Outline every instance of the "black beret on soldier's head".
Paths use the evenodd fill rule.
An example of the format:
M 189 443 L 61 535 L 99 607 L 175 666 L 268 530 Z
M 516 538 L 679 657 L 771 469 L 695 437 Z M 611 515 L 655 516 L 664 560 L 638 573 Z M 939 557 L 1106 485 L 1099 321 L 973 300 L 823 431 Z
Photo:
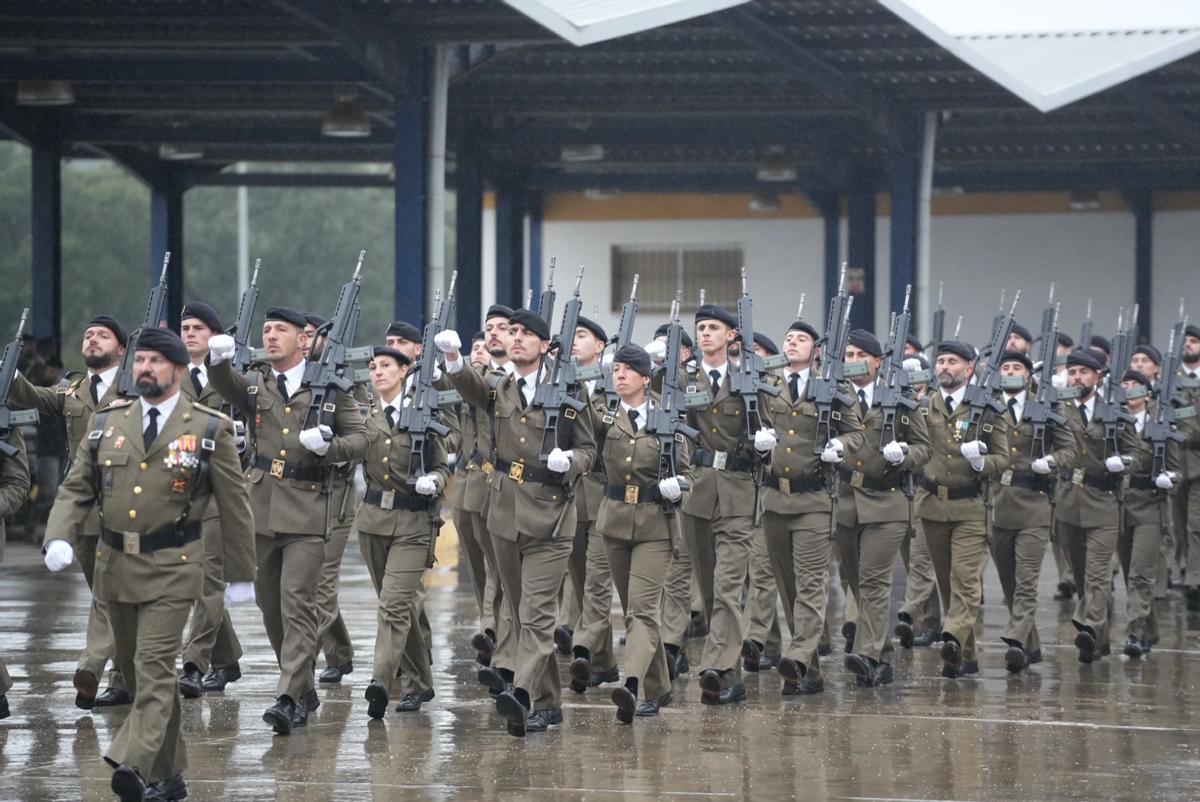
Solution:
M 936 356 L 940 356 L 944 354 L 951 354 L 971 363 L 974 360 L 976 355 L 975 349 L 970 344 L 960 340 L 946 340 L 938 344 L 936 352 Z
M 1140 383 L 1148 390 L 1153 390 L 1151 382 L 1147 376 L 1141 372 L 1133 369 L 1127 369 L 1122 376 L 1122 381 L 1134 381 Z
M 373 356 L 377 358 L 382 356 L 392 358 L 399 365 L 406 366 L 411 364 L 411 359 L 405 354 L 397 349 L 385 346 L 378 346 L 373 349 Z
M 1072 352 L 1067 356 L 1067 367 L 1076 366 L 1086 367 L 1099 372 L 1104 370 L 1105 365 L 1097 355 L 1089 351 L 1080 349 Z
M 295 310 L 284 307 L 273 307 L 266 310 L 264 321 L 279 321 L 288 323 L 301 329 L 305 328 L 307 321 L 305 317 L 302 313 Z
M 1184 333 L 1186 336 L 1192 337 L 1200 339 L 1200 325 L 1190 324 L 1185 327 Z
M 1100 335 L 1093 335 L 1088 345 L 1091 347 L 1097 348 L 1103 351 L 1107 356 L 1111 356 L 1112 352 L 1112 346 L 1110 341 L 1106 338 Z
M 1022 338 L 1028 342 L 1033 343 L 1033 336 L 1029 329 L 1018 323 L 1014 322 L 1011 329 L 1011 334 L 1015 334 Z
M 519 325 L 543 340 L 549 341 L 551 336 L 548 324 L 537 314 L 526 309 L 516 309 L 509 318 L 510 325 Z
M 1057 346 L 1068 348 L 1073 348 L 1075 344 L 1074 340 L 1070 335 L 1060 331 L 1057 335 Z
M 681 333 L 680 342 L 682 346 L 690 349 L 694 349 L 693 341 L 685 329 Z M 666 323 L 659 326 L 654 333 L 654 338 L 667 337 L 671 325 Z
M 142 331 L 138 337 L 135 351 L 153 351 L 159 353 L 165 358 L 178 365 L 188 365 L 189 357 L 185 346 L 181 338 L 170 329 L 153 328 Z
M 310 325 L 315 329 L 319 329 L 327 323 L 327 319 L 315 313 L 306 311 L 301 313 L 305 320 L 306 325 Z
M 865 352 L 874 357 L 882 357 L 882 345 L 878 339 L 872 333 L 862 329 L 851 330 L 847 337 L 848 344 L 860 349 Z
M 472 339 L 472 343 L 477 342 L 483 341 L 487 338 L 483 331 L 478 331 L 473 335 Z
M 1133 355 L 1142 354 L 1146 356 L 1157 366 L 1161 366 L 1162 362 L 1162 354 L 1154 345 L 1147 344 L 1137 346 L 1134 350 Z
M 1000 364 L 1007 362 L 1014 361 L 1019 362 L 1024 365 L 1028 372 L 1033 373 L 1033 366 L 1032 362 L 1027 354 L 1023 352 L 1009 349 L 1004 351 L 1001 357 Z
M 780 353 L 778 346 L 770 337 L 760 332 L 754 332 L 753 338 L 753 342 L 761 347 L 770 356 L 774 356 Z
M 224 332 L 224 327 L 218 315 L 213 307 L 206 303 L 200 302 L 191 302 L 184 305 L 180 316 L 181 321 L 191 318 L 199 320 L 213 332 Z
M 509 319 L 514 312 L 510 307 L 500 304 L 493 304 L 487 311 L 484 320 L 495 318 Z
M 919 352 L 924 351 L 925 347 L 918 338 L 910 334 L 906 339 L 906 344 Z
M 108 328 L 115 336 L 119 344 L 123 347 L 127 345 L 128 341 L 128 335 L 124 327 L 113 317 L 106 315 L 97 315 L 89 322 L 85 328 L 90 328 L 98 326 Z
M 820 335 L 812 325 L 805 320 L 797 319 L 789 326 L 788 331 L 798 331 L 806 333 L 815 341 L 819 339 Z
M 577 328 L 581 327 L 586 329 L 592 333 L 598 340 L 606 342 L 608 338 L 606 333 L 602 327 L 594 321 L 581 315 L 577 318 Z
M 403 321 L 397 321 L 390 324 L 386 333 L 386 337 L 396 337 L 404 339 L 410 342 L 419 343 L 423 340 L 420 330 L 413 324 Z
M 651 376 L 652 370 L 652 363 L 649 354 L 641 346 L 631 343 L 616 350 L 613 359 L 614 364 L 619 363 L 627 365 L 638 374 L 647 377 Z
M 695 313 L 694 322 L 698 323 L 704 320 L 717 320 L 730 328 L 737 329 L 737 321 L 736 317 L 722 307 L 712 304 L 704 304 L 699 307 Z

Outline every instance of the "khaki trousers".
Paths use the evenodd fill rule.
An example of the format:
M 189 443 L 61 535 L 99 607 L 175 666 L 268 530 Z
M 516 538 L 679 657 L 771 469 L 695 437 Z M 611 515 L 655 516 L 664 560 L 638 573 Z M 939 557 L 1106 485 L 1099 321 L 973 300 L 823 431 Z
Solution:
M 913 519 L 912 527 L 901 548 L 901 553 L 907 574 L 905 594 L 900 610 L 911 618 L 915 631 L 941 631 L 941 609 L 935 573 L 920 519 Z
M 660 632 L 664 643 L 683 648 L 687 639 L 687 634 L 691 620 L 693 569 L 685 538 L 679 538 L 678 547 L 679 555 L 672 559 L 665 581 L 661 611 Z
M 801 663 L 806 668 L 806 677 L 815 680 L 820 678 L 818 649 L 824 633 L 828 593 L 828 569 L 832 548 L 829 527 L 829 515 L 823 512 L 784 516 L 768 512 L 763 517 L 768 550 L 776 580 L 786 611 L 790 611 L 791 641 L 784 651 L 783 656 Z
M 382 683 L 393 697 L 396 676 L 403 669 L 404 676 L 410 679 L 414 691 L 428 690 L 432 683 L 431 670 L 426 639 L 419 623 L 423 598 L 423 583 L 429 547 L 429 534 L 402 535 L 393 537 L 359 533 L 359 547 L 378 597 L 376 634 L 372 678 Z
M 477 513 L 454 509 L 453 519 L 465 557 L 464 561 L 479 610 L 481 630 L 490 630 L 494 636 L 499 632 L 499 614 L 502 608 L 502 595 L 495 567 L 495 555 L 491 537 L 487 531 L 484 516 Z M 465 476 L 458 479 L 465 482 Z
M 93 594 L 89 610 L 84 651 L 80 655 L 77 668 L 90 670 L 98 678 L 103 677 L 105 668 L 114 655 L 114 639 L 105 602 L 97 599 Z M 98 535 L 79 535 L 77 539 L 75 554 L 82 568 L 89 590 L 94 589 L 96 552 L 99 539 Z M 125 690 L 126 684 L 114 660 L 113 670 L 109 677 L 109 687 Z
M 1162 552 L 1163 531 L 1159 522 L 1125 527 L 1118 540 L 1118 552 L 1127 590 L 1127 635 L 1134 635 L 1148 644 L 1158 640 L 1158 627 L 1154 601 L 1156 576 Z
M 1051 531 L 1051 545 L 1059 582 L 1078 586 L 1070 557 L 1065 538 L 1055 521 L 1055 525 Z
M 277 684 L 277 695 L 287 695 L 295 702 L 313 688 L 313 673 L 317 647 L 318 614 L 316 603 L 316 589 L 325 558 L 325 539 L 318 535 L 286 534 L 280 533 L 273 536 L 256 534 L 258 571 L 255 582 L 256 602 L 262 613 L 266 631 L 280 667 L 280 677 Z
M 934 567 L 943 608 L 946 612 L 942 631 L 951 636 L 960 644 L 962 660 L 976 660 L 976 635 L 981 613 L 983 572 L 988 554 L 986 527 L 983 520 L 943 522 L 924 519 L 923 524 L 926 541 Z
M 1190 586 L 1200 586 L 1200 479 L 1191 479 L 1186 485 L 1178 489 L 1177 495 L 1180 499 L 1176 508 L 1181 511 L 1178 533 L 1186 533 L 1186 583 Z
M 1040 640 L 1036 626 L 1038 584 L 1044 556 L 1050 541 L 1050 528 L 1046 526 L 1015 529 L 993 527 L 992 556 L 996 566 L 1010 617 L 1001 637 L 1007 644 L 1018 644 L 1028 651 L 1040 648 Z
M 14 686 L 10 675 L 5 665 L 1 659 L 0 661 L 0 696 L 4 695 Z
M 614 583 L 624 611 L 627 636 L 623 674 L 628 679 L 636 679 L 645 700 L 657 700 L 671 690 L 665 651 L 659 624 L 660 601 L 663 597 L 664 584 L 672 563 L 671 541 L 661 540 L 641 542 L 602 538 Z
M 739 599 L 747 576 L 754 527 L 752 516 L 719 516 L 714 521 L 681 513 L 684 532 L 693 564 L 693 572 L 699 584 L 709 624 L 709 631 L 700 660 L 700 672 L 712 669 L 721 672 L 726 686 L 741 682 L 741 649 L 745 635 Z
M 182 660 L 185 665 L 191 662 L 204 674 L 214 667 L 225 667 L 237 662 L 242 657 L 243 652 L 229 615 L 224 606 L 224 592 L 226 584 L 224 580 L 219 535 L 219 518 L 203 521 L 205 556 L 205 572 L 201 597 L 193 603 L 190 628 L 183 649 Z
M 183 632 L 193 601 L 188 599 L 160 599 L 142 604 L 109 602 L 107 608 L 116 646 L 115 661 L 122 671 L 133 699 L 131 709 L 113 740 L 105 757 L 113 765 L 125 765 L 135 768 L 148 784 L 170 778 L 186 769 L 186 751 L 181 731 L 181 703 L 177 688 L 176 663 L 180 650 Z
M 1083 578 L 1083 583 L 1079 588 L 1080 596 L 1076 604 L 1073 616 L 1073 622 L 1077 629 L 1089 631 L 1095 636 L 1098 651 L 1108 640 L 1108 630 L 1113 598 L 1112 565 L 1119 535 L 1115 516 L 1112 525 L 1086 529 L 1059 522 L 1059 530 L 1065 537 L 1071 559 L 1074 576 Z
M 779 595 L 766 543 L 766 537 L 763 526 L 754 528 L 751 550 L 748 582 L 745 591 L 744 625 L 747 631 L 747 637 L 761 646 L 765 655 L 771 658 L 778 658 L 782 652 L 782 636 L 778 613 Z
M 878 661 L 889 662 L 893 648 L 889 633 L 893 563 L 907 532 L 907 521 L 896 521 L 861 525 L 854 527 L 838 527 L 838 544 L 840 556 L 840 572 L 857 604 L 855 653 Z
M 591 525 L 579 522 L 576 529 L 585 528 L 586 548 L 585 572 L 581 582 L 582 590 L 580 597 L 581 613 L 573 634 L 574 648 L 587 650 L 593 671 L 606 671 L 615 666 L 611 617 L 613 592 L 613 581 L 603 536 L 591 530 Z
M 318 617 L 318 632 L 317 641 L 324 653 L 326 664 L 330 666 L 340 666 L 352 662 L 354 651 L 347 628 L 341 614 L 339 605 L 340 573 L 344 553 L 353 525 L 353 516 L 349 516 L 345 521 L 335 522 L 331 529 L 329 538 L 325 544 L 325 558 L 322 567 L 316 594 Z

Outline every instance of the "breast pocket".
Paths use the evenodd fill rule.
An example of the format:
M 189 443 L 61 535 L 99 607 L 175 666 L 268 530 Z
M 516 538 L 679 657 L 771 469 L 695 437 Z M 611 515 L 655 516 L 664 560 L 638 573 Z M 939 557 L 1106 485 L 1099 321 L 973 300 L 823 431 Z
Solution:
M 124 452 L 103 450 L 97 454 L 97 465 L 100 475 L 100 490 L 106 497 L 124 493 L 130 483 L 130 472 L 126 469 L 129 463 L 130 455 Z

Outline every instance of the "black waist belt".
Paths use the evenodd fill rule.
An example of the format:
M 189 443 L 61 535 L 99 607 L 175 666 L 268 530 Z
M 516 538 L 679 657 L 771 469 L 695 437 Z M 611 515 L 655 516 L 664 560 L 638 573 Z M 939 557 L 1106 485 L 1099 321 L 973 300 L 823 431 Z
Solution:
M 144 534 L 120 532 L 106 527 L 101 528 L 101 540 L 113 548 L 130 554 L 149 553 L 166 548 L 177 548 L 201 538 L 201 524 L 197 521 Z
M 959 488 L 950 488 L 936 483 L 923 476 L 920 481 L 920 486 L 924 489 L 942 500 L 957 500 L 980 497 L 981 489 L 978 484 Z
M 695 466 L 708 467 L 713 467 L 718 470 L 733 471 L 744 471 L 748 472 L 754 470 L 756 466 L 756 462 L 753 458 L 730 455 L 728 452 L 699 449 L 693 452 L 691 464 Z
M 859 472 L 842 469 L 838 471 L 842 482 L 852 487 L 878 491 L 889 491 L 899 489 L 904 482 L 900 476 L 877 477 L 871 477 Z
M 823 479 L 819 477 L 799 477 L 795 478 L 787 477 L 782 478 L 767 474 L 764 478 L 764 485 L 786 494 L 796 494 L 825 489 L 825 484 Z
M 1150 477 L 1140 476 L 1135 476 L 1130 478 L 1129 488 L 1139 490 L 1154 491 L 1158 489 L 1154 479 Z
M 261 455 L 256 454 L 251 462 L 254 467 L 265 471 L 275 478 L 291 478 L 309 481 L 324 481 L 327 473 L 327 468 L 319 466 L 304 466 L 288 463 L 280 459 L 274 459 Z
M 1051 491 L 1049 476 L 1031 473 L 1013 473 L 1007 486 L 1018 487 L 1049 494 Z
M 388 510 L 396 510 L 423 511 L 429 509 L 431 500 L 430 498 L 397 491 L 385 491 L 378 487 L 368 486 L 363 497 L 364 502 Z
M 605 494 L 607 498 L 622 501 L 628 504 L 651 503 L 660 503 L 663 499 L 657 485 L 615 484 L 605 484 Z
M 564 478 L 564 474 L 551 471 L 547 469 L 518 462 L 512 462 L 497 458 L 495 463 L 494 470 L 516 481 L 521 482 L 529 481 L 549 485 L 562 486 Z

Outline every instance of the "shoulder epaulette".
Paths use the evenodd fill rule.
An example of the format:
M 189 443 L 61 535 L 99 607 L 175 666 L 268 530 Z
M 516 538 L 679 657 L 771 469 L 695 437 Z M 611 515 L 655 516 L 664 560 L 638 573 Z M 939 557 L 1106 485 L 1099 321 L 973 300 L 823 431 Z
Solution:
M 124 408 L 129 406 L 134 403 L 137 399 L 124 397 L 117 397 L 110 402 L 96 410 L 98 412 Z
M 191 401 L 192 408 L 200 412 L 203 412 L 223 420 L 231 420 L 229 416 L 216 409 L 204 405 L 196 401 Z

